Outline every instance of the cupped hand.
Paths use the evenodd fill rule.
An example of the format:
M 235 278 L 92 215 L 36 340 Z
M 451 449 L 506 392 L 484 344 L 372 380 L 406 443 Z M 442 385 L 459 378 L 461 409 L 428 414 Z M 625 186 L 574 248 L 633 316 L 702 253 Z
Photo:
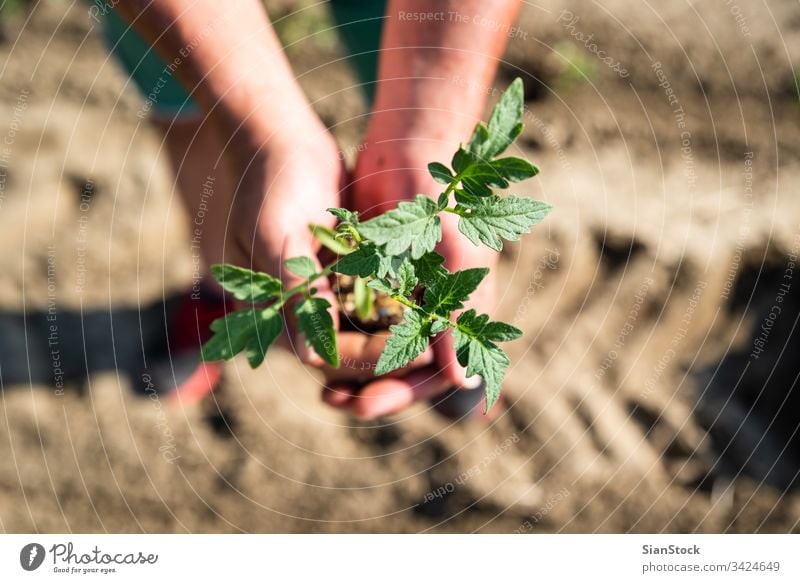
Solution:
M 367 377 L 363 386 L 348 381 L 347 377 L 328 376 L 328 385 L 323 391 L 323 400 L 331 406 L 349 410 L 361 418 L 372 418 L 397 412 L 418 401 L 428 399 L 453 386 L 468 386 L 474 378 L 467 380 L 465 369 L 458 364 L 451 334 L 445 333 L 433 339 L 430 349 L 407 368 L 384 377 Z M 368 218 L 395 207 L 398 202 L 411 199 L 419 192 L 436 198 L 443 188 L 428 175 L 427 164 L 432 161 L 448 162 L 452 152 L 451 146 L 428 142 L 412 143 L 404 142 L 367 143 L 357 162 L 349 195 L 350 207 Z M 476 247 L 457 231 L 457 216 L 445 213 L 442 217 L 443 237 L 437 250 L 445 259 L 445 266 L 452 271 L 475 267 L 490 267 L 490 272 L 467 303 L 467 307 L 473 307 L 481 313 L 489 312 L 494 307 L 495 293 L 494 267 L 498 255 L 485 247 Z M 343 355 L 349 350 L 368 365 L 379 357 L 384 341 L 380 336 L 367 340 L 349 339 L 344 337 L 339 345 Z
M 248 158 L 237 160 L 241 178 L 234 197 L 230 226 L 233 244 L 241 265 L 259 271 L 280 275 L 285 290 L 306 281 L 284 267 L 284 260 L 295 257 L 308 257 L 315 263 L 318 273 L 322 269 L 317 258 L 320 245 L 309 231 L 309 224 L 332 226 L 335 220 L 325 209 L 341 206 L 341 193 L 345 184 L 346 174 L 334 140 L 321 125 L 302 132 L 270 140 L 267 146 Z M 293 306 L 290 301 L 284 310 L 289 330 L 288 339 L 292 348 L 303 362 L 321 366 L 323 360 L 306 345 L 305 340 L 296 330 Z M 330 312 L 338 328 L 338 313 L 336 301 L 327 278 L 320 278 L 311 285 L 318 290 L 316 295 L 323 297 L 331 303 Z

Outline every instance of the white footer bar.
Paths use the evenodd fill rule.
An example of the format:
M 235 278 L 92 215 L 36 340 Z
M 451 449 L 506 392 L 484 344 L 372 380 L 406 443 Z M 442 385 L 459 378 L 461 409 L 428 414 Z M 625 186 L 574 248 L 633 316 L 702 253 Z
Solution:
M 6 535 L 0 536 L 0 581 L 96 580 L 101 581 L 204 581 L 322 581 L 326 583 L 367 581 L 374 583 L 444 581 L 497 583 L 498 578 L 528 581 L 695 581 L 714 582 L 760 581 L 769 582 L 800 581 L 800 538 L 796 535 Z

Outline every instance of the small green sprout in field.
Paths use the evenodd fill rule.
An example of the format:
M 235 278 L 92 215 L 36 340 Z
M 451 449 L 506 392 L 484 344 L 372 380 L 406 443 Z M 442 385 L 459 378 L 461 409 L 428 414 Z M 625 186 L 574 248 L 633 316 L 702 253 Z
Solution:
M 339 357 L 329 301 L 315 296 L 314 280 L 336 274 L 353 277 L 356 312 L 362 319 L 371 311 L 375 291 L 384 293 L 405 307 L 403 321 L 390 327 L 391 335 L 374 371 L 378 376 L 405 366 L 426 350 L 433 335 L 453 333 L 459 363 L 467 368 L 467 376 L 480 375 L 485 382 L 486 411 L 497 401 L 509 359 L 497 343 L 520 338 L 521 330 L 470 309 L 454 317 L 490 270 L 478 267 L 450 273 L 443 265 L 445 259 L 433 250 L 443 237 L 439 213 L 446 212 L 459 216 L 459 231 L 477 246 L 483 244 L 498 252 L 503 249 L 503 241 L 515 241 L 550 212 L 550 205 L 525 197 L 495 195 L 492 188 L 503 189 L 539 174 L 538 168 L 522 158 L 500 156 L 522 132 L 523 88 L 520 78 L 515 80 L 497 103 L 487 124 L 478 123 L 467 145 L 459 148 L 448 167 L 436 161 L 427 166 L 434 179 L 446 187 L 436 200 L 421 194 L 370 220 L 360 221 L 358 213 L 342 208 L 327 209 L 340 221 L 335 229 L 312 225 L 314 235 L 339 257 L 318 272 L 309 257 L 288 258 L 285 267 L 306 281 L 286 291 L 279 280 L 269 275 L 226 264 L 212 266 L 212 274 L 225 290 L 252 307 L 235 311 L 212 323 L 213 337 L 203 346 L 202 355 L 205 361 L 229 359 L 244 350 L 252 367 L 258 367 L 285 325 L 280 311 L 292 298 L 298 327 L 314 351 L 329 365 L 339 367 Z

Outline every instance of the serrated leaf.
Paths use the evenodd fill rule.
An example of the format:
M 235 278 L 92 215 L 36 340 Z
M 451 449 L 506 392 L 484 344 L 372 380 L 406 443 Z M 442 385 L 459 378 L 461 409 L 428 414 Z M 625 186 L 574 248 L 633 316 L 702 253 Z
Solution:
M 414 267 L 409 260 L 405 260 L 401 265 L 397 272 L 397 280 L 398 284 L 397 293 L 404 297 L 408 297 L 417 285 L 419 280 L 416 276 Z
M 488 316 L 482 315 L 477 317 L 474 310 L 468 310 L 457 319 L 457 328 L 453 330 L 454 342 L 458 361 L 461 365 L 467 367 L 467 376 L 479 375 L 485 380 L 486 412 L 492 407 L 499 397 L 505 372 L 510 363 L 507 355 L 485 334 L 488 324 L 504 324 L 488 322 Z M 506 325 L 509 329 L 500 326 L 495 328 L 495 335 L 504 336 L 508 334 L 515 335 L 509 330 L 512 326 Z M 481 331 L 477 332 L 476 327 Z
M 267 274 L 258 272 L 228 264 L 215 264 L 210 267 L 211 272 L 216 281 L 227 291 L 231 293 L 236 299 L 247 302 L 260 303 L 272 298 L 279 296 L 282 290 L 281 281 Z
M 431 329 L 431 334 L 434 335 L 448 330 L 451 326 L 448 320 L 444 319 L 437 319 L 432 322 Z
M 524 159 L 513 157 L 506 157 L 492 162 L 491 166 L 493 170 L 510 182 L 516 183 L 535 176 L 539 173 L 539 168 Z
M 331 268 L 334 272 L 347 275 L 363 277 L 367 277 L 376 273 L 380 267 L 381 257 L 376 246 L 368 242 L 364 242 L 354 251 L 340 258 Z
M 417 259 L 412 261 L 415 269 L 415 273 L 421 283 L 426 286 L 434 285 L 439 279 L 447 275 L 448 271 L 443 267 L 444 258 L 436 252 L 429 252 Z
M 247 359 L 251 367 L 255 369 L 262 364 L 266 353 L 270 346 L 275 342 L 282 332 L 283 326 L 283 321 L 278 310 L 267 308 L 256 315 L 257 322 L 255 329 L 255 333 L 246 346 Z
M 381 278 L 387 277 L 395 278 L 397 275 L 397 271 L 404 261 L 410 256 L 409 252 L 406 252 L 399 255 L 390 255 L 384 254 L 379 248 L 380 262 L 376 275 Z
M 488 315 L 484 314 L 478 315 L 474 309 L 469 309 L 460 315 L 457 322 L 460 328 L 468 331 L 474 336 L 486 340 L 497 342 L 511 341 L 521 337 L 522 331 L 512 325 L 498 321 L 490 321 Z
M 394 289 L 391 282 L 386 279 L 373 279 L 368 282 L 367 286 L 372 289 L 382 292 L 388 295 L 394 294 Z
M 489 137 L 489 132 L 485 123 L 479 122 L 475 127 L 471 136 L 467 149 L 472 155 L 478 156 L 483 145 L 485 144 Z
M 437 214 L 439 210 L 435 201 L 423 195 L 416 195 L 415 200 L 410 202 L 400 202 L 398 207 L 361 224 L 359 230 L 362 235 L 375 243 L 384 247 L 385 255 L 398 255 L 410 248 L 412 258 L 417 258 L 425 253 L 434 249 L 441 239 L 442 235 L 441 223 Z
M 469 208 L 467 212 L 461 214 L 459 222 L 459 230 L 475 244 L 483 243 L 496 251 L 501 251 L 503 247 L 503 239 L 510 241 L 518 241 L 521 234 L 528 233 L 531 227 L 545 218 L 551 210 L 551 206 L 543 202 L 531 199 L 512 196 L 502 197 L 495 195 L 484 200 L 483 204 Z
M 485 380 L 485 393 L 486 407 L 484 411 L 488 412 L 496 402 L 500 395 L 505 372 L 510 363 L 509 359 L 502 349 L 491 343 L 478 341 L 474 339 L 470 342 L 468 351 L 467 376 L 478 374 Z
M 443 164 L 436 162 L 428 163 L 428 168 L 429 172 L 436 182 L 443 184 L 450 184 L 454 177 L 451 171 Z
M 334 230 L 324 226 L 318 225 L 310 224 L 309 229 L 313 236 L 325 247 L 338 255 L 344 255 L 348 254 L 353 250 L 351 246 L 346 243 L 341 237 L 337 237 L 338 233 Z
M 305 335 L 306 341 L 323 360 L 335 368 L 339 366 L 339 356 L 334 327 L 332 318 L 328 310 L 332 304 L 323 298 L 309 297 L 300 301 L 294 309 L 298 319 L 298 328 Z
M 492 190 L 487 184 L 470 178 L 461 179 L 461 187 L 469 194 L 476 197 L 487 197 L 492 195 Z
M 326 210 L 343 223 L 349 223 L 355 225 L 358 223 L 358 212 L 354 212 L 349 210 L 345 208 L 328 208 Z
M 486 268 L 473 268 L 447 274 L 432 284 L 427 286 L 423 297 L 424 301 L 423 306 L 426 312 L 448 317 L 452 311 L 462 309 L 463 303 L 478 286 L 490 270 Z
M 203 346 L 201 350 L 201 357 L 205 361 L 228 360 L 243 350 L 251 339 L 256 333 L 256 328 L 259 323 L 258 314 L 264 310 L 251 308 L 232 312 L 221 318 L 214 320 L 210 327 L 214 334 Z
M 490 163 L 479 161 L 474 161 L 467 166 L 463 172 L 458 175 L 463 184 L 464 180 L 474 183 L 501 188 L 506 188 L 509 184 L 498 171 Z
M 375 370 L 375 375 L 382 375 L 402 367 L 417 358 L 428 346 L 431 327 L 431 323 L 414 310 L 410 310 L 405 313 L 404 321 L 389 328 L 392 334 L 387 340 L 385 348 L 378 361 Z
M 482 197 L 475 196 L 465 191 L 460 189 L 455 189 L 455 198 L 457 203 L 462 206 L 468 208 L 472 208 L 483 205 L 483 201 Z
M 462 147 L 460 147 L 453 156 L 451 164 L 457 174 L 461 173 L 478 158 L 473 155 Z
M 524 90 L 521 78 L 516 78 L 503 94 L 494 108 L 488 124 L 488 137 L 478 149 L 477 155 L 484 159 L 491 159 L 503 152 L 518 136 L 524 127 L 521 122 L 524 105 Z
M 308 278 L 316 274 L 316 266 L 313 260 L 308 257 L 296 257 L 285 260 L 284 264 L 287 269 L 293 273 L 303 278 Z

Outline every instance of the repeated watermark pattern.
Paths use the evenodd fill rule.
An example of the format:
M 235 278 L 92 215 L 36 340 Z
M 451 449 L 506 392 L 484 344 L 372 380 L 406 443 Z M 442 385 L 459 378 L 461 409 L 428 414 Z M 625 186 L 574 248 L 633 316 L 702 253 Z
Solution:
M 577 29 L 577 25 L 580 21 L 580 17 L 574 15 L 570 10 L 562 10 L 557 20 L 570 35 L 576 41 L 580 43 L 593 55 L 622 78 L 626 78 L 630 75 L 627 69 L 623 67 L 621 62 L 608 54 L 605 50 L 601 49 L 594 37 L 594 33 L 587 34 Z
M 615 338 L 613 346 L 608 352 L 595 372 L 595 378 L 599 380 L 606 375 L 607 371 L 612 368 L 619 356 L 619 352 L 625 345 L 628 337 L 634 330 L 650 288 L 655 281 L 650 277 L 646 277 L 641 284 L 634 295 L 634 302 L 626 317 L 626 319 Z
M 81 193 L 79 207 L 78 226 L 76 240 L 76 291 L 79 295 L 83 294 L 86 281 L 87 269 L 86 262 L 88 233 L 89 213 L 95 190 L 95 183 L 91 180 L 87 180 Z
M 644 386 L 644 390 L 639 395 L 644 399 L 648 399 L 651 394 L 655 391 L 659 380 L 663 375 L 670 363 L 674 360 L 677 355 L 677 349 L 687 336 L 693 318 L 698 305 L 703 293 L 707 286 L 707 282 L 701 280 L 698 281 L 692 294 L 688 300 L 687 305 L 682 316 L 677 330 L 673 336 L 667 349 L 656 364 L 652 373 L 645 381 Z
M 757 360 L 764 351 L 774 326 L 783 309 L 782 305 L 791 288 L 798 256 L 800 252 L 800 233 L 796 233 L 792 246 L 788 253 L 787 262 L 773 302 L 762 322 L 757 336 L 753 342 L 753 348 L 750 354 L 751 360 Z
M 214 195 L 214 187 L 215 177 L 211 175 L 207 175 L 201 187 L 199 202 L 193 221 L 190 243 L 190 250 L 192 266 L 191 291 L 190 296 L 192 300 L 200 300 L 201 286 L 203 276 L 202 251 L 202 243 L 205 219 L 209 211 L 209 201 Z
M 457 11 L 398 11 L 397 16 L 399 21 L 421 23 L 430 22 L 467 24 L 479 26 L 493 33 L 501 32 L 511 39 L 517 39 L 528 40 L 528 33 L 517 26 L 506 24 L 484 14 L 468 14 Z
M 499 444 L 479 462 L 460 473 L 453 481 L 449 481 L 443 485 L 426 493 L 423 498 L 423 503 L 427 503 L 444 497 L 454 492 L 457 486 L 462 486 L 471 479 L 479 475 L 484 471 L 500 456 L 521 440 L 519 435 L 515 433 Z
M 162 457 L 167 463 L 174 464 L 181 456 L 177 454 L 176 439 L 169 424 L 157 391 L 151 377 L 147 372 L 142 375 L 145 391 L 148 395 L 156 412 L 157 422 L 154 428 L 160 432 L 163 439 L 163 441 L 158 450 Z
M 691 193 L 696 188 L 697 178 L 697 172 L 692 143 L 692 135 L 687 123 L 684 108 L 677 94 L 663 69 L 661 62 L 657 61 L 650 66 L 655 73 L 658 81 L 658 86 L 663 89 L 673 113 L 675 126 L 679 130 L 680 154 L 684 164 L 684 175 L 686 179 L 687 188 Z
M 753 164 L 754 154 L 751 150 L 744 154 L 744 167 L 743 172 L 745 201 L 742 220 L 739 223 L 739 229 L 734 250 L 734 254 L 729 266 L 728 270 L 721 294 L 721 299 L 726 300 L 728 299 L 740 267 L 746 240 L 751 230 L 752 215 L 754 207 L 753 194 Z
M 514 319 L 514 324 L 518 325 L 526 319 L 529 307 L 537 292 L 544 287 L 543 282 L 545 270 L 557 270 L 560 254 L 559 249 L 555 249 L 546 248 L 546 253 L 539 261 L 532 277 L 527 287 L 525 295 L 518 307 Z
M 63 396 L 65 376 L 62 366 L 58 320 L 58 311 L 56 297 L 56 247 L 55 243 L 49 243 L 47 250 L 47 300 L 46 317 L 48 324 L 48 333 L 47 340 L 54 387 L 54 393 L 58 396 Z
M 22 126 L 23 115 L 28 106 L 30 94 L 30 90 L 22 89 L 18 95 L 13 108 L 8 130 L 0 146 L 0 209 L 1 211 L 6 197 L 6 191 L 8 180 L 8 169 L 11 163 L 13 151 L 12 147 L 16 140 L 17 135 Z
M 549 498 L 547 502 L 535 513 L 523 522 L 512 534 L 522 534 L 530 531 L 554 509 L 569 497 L 571 491 L 565 487 Z

